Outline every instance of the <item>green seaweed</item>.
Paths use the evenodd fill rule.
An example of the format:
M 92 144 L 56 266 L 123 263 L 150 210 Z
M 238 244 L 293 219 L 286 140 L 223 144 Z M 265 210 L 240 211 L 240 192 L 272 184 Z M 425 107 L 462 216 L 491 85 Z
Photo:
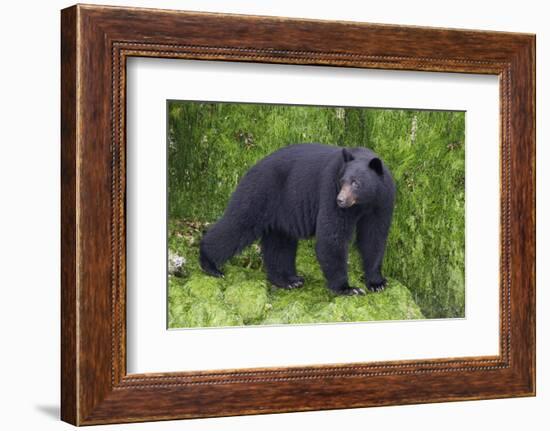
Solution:
M 200 229 L 195 229 L 196 222 L 189 224 L 181 222 L 170 224 L 170 236 L 188 239 L 184 241 L 171 241 L 171 251 L 184 256 L 191 267 L 186 270 L 193 275 L 181 277 L 169 276 L 169 328 L 230 326 L 241 325 L 265 325 L 371 321 L 376 320 L 397 320 L 420 319 L 425 318 L 408 289 L 396 280 L 390 279 L 386 289 L 379 293 L 368 292 L 363 296 L 336 296 L 329 291 L 315 256 L 314 241 L 310 240 L 301 242 L 297 252 L 298 269 L 305 279 L 304 287 L 293 289 L 278 289 L 267 282 L 263 268 L 247 268 L 242 266 L 242 257 L 235 256 L 226 266 L 224 278 L 215 278 L 201 272 L 197 264 Z M 356 250 L 350 250 L 350 278 L 358 286 L 362 286 L 360 260 Z M 262 262 L 259 247 L 249 247 L 249 259 Z
M 261 322 L 264 316 L 268 302 L 268 295 L 265 281 L 251 280 L 247 280 L 239 283 L 231 284 L 225 289 L 224 295 L 226 304 L 233 308 L 246 324 Z
M 242 318 L 224 303 L 219 280 L 215 278 L 196 274 L 190 280 L 184 282 L 176 277 L 169 276 L 169 310 L 168 314 L 169 318 L 168 326 L 172 328 L 191 327 L 217 327 L 241 325 L 244 323 Z

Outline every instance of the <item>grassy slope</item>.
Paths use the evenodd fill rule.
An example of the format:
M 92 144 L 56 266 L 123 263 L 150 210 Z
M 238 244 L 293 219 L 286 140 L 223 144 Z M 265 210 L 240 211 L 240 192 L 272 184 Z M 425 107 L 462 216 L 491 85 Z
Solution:
M 240 291 L 226 294 L 227 281 L 220 284 L 192 269 L 196 263 L 194 244 L 177 243 L 178 235 L 187 235 L 182 220 L 213 222 L 222 214 L 229 197 L 243 173 L 259 159 L 284 145 L 299 142 L 314 142 L 350 146 L 368 146 L 378 153 L 391 169 L 397 184 L 397 202 L 384 265 L 384 274 L 392 279 L 392 286 L 398 286 L 396 279 L 405 284 L 426 317 L 456 317 L 464 315 L 464 113 L 401 110 L 320 108 L 250 105 L 171 102 L 169 116 L 169 193 L 170 243 L 188 262 L 187 274 L 181 279 L 171 278 L 169 312 L 172 326 L 204 326 L 204 322 L 193 324 L 186 320 L 188 295 L 182 293 L 183 285 L 192 281 L 196 285 L 217 285 L 221 294 L 214 299 L 227 310 L 228 317 L 238 309 L 238 301 L 246 302 L 249 295 Z M 326 290 L 315 287 L 321 280 L 310 242 L 304 242 L 300 249 L 298 267 L 307 277 L 302 306 L 309 308 L 322 303 Z M 232 261 L 237 268 L 245 266 L 247 280 L 265 283 L 257 248 L 253 246 Z M 299 295 L 295 292 L 270 292 L 265 285 L 267 311 L 263 318 L 272 322 L 280 301 L 286 294 Z M 397 290 L 392 287 L 374 303 L 386 316 L 398 316 L 383 299 Z M 352 253 L 350 275 L 355 285 L 360 285 L 360 268 L 353 263 L 356 258 Z M 378 296 L 367 295 L 363 300 L 354 298 L 347 304 L 356 304 L 358 310 Z M 230 266 L 228 271 L 236 277 L 239 271 Z M 331 298 L 327 304 L 340 303 L 344 300 Z M 304 317 L 296 314 L 294 321 L 301 321 Z M 286 320 L 279 312 L 279 319 Z

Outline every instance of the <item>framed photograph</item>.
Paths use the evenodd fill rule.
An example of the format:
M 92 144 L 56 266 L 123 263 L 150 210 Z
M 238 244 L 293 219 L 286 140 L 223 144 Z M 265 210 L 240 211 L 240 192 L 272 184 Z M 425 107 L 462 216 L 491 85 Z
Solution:
M 61 11 L 62 87 L 62 350 L 61 417 L 66 422 L 82 425 L 528 396 L 535 395 L 535 35 L 523 34 L 81 5 Z

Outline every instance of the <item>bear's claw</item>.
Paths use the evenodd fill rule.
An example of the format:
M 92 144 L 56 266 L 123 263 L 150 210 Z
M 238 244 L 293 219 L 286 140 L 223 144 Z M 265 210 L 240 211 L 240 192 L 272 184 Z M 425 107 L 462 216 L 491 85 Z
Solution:
M 293 276 L 289 278 L 289 281 L 288 288 L 292 289 L 297 288 L 303 286 L 304 282 L 304 278 L 300 276 Z
M 370 282 L 367 284 L 367 288 L 372 292 L 380 292 L 384 290 L 387 284 L 387 280 L 385 279 L 380 280 L 382 281 L 376 282 Z
M 273 285 L 280 288 L 285 289 L 294 289 L 303 286 L 304 282 L 304 278 L 300 276 L 292 276 L 284 280 L 270 280 Z
M 216 268 L 211 268 L 211 267 L 209 268 L 202 268 L 205 273 L 211 276 L 213 276 L 219 278 L 225 278 L 225 274 Z
M 199 261 L 201 269 L 208 275 L 220 278 L 224 278 L 224 273 L 220 270 L 217 267 L 201 250 Z
M 364 289 L 352 287 L 351 289 L 350 287 L 350 293 L 347 294 L 351 295 L 365 295 L 365 293 Z
M 343 286 L 340 288 L 332 291 L 337 295 L 350 296 L 361 295 L 365 295 L 365 290 L 360 288 L 355 287 L 345 285 L 347 286 Z

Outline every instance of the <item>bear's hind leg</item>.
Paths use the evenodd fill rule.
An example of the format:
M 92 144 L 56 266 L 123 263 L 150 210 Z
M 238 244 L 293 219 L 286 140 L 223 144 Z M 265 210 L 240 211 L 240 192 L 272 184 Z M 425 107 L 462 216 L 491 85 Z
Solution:
M 223 277 L 223 272 L 219 269 L 225 262 L 251 244 L 256 240 L 258 236 L 252 228 L 249 229 L 237 226 L 222 218 L 206 232 L 201 241 L 200 246 L 200 255 L 199 259 L 200 265 L 203 271 L 208 274 L 217 277 Z
M 204 251 L 201 245 L 200 251 L 199 262 L 202 270 L 207 274 L 216 277 L 224 277 L 224 274 L 209 257 L 207 253 Z
M 267 274 L 268 280 L 277 287 L 289 289 L 301 287 L 304 282 L 303 277 L 297 275 L 295 264 L 298 241 L 278 231 L 271 231 L 263 235 L 261 242 L 263 259 Z

